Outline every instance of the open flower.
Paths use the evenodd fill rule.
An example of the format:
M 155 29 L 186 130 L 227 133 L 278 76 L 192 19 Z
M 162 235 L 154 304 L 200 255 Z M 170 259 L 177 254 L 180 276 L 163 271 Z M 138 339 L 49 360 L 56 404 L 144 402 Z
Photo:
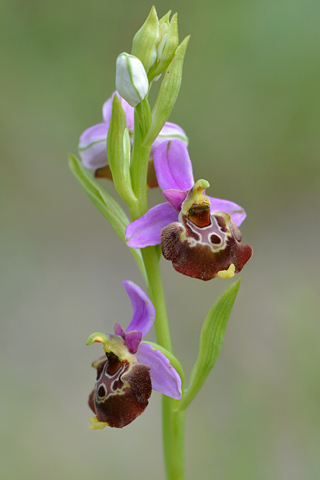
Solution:
M 192 167 L 187 148 L 180 140 L 174 140 L 170 142 L 161 143 L 154 153 L 154 164 L 158 182 L 168 203 L 162 203 L 152 208 L 144 215 L 129 225 L 126 230 L 126 241 L 128 246 L 135 248 L 141 248 L 153 245 L 161 244 L 164 257 L 172 261 L 175 269 L 185 275 L 204 280 L 209 280 L 218 275 L 223 278 L 228 278 L 239 272 L 252 255 L 252 248 L 248 245 L 240 243 L 242 236 L 239 227 L 246 215 L 243 209 L 238 205 L 230 201 L 204 196 L 203 191 L 210 185 L 204 180 L 194 181 Z
M 107 426 L 121 428 L 129 424 L 147 408 L 152 388 L 166 395 L 176 399 L 181 399 L 181 380 L 179 375 L 170 363 L 169 359 L 159 350 L 147 343 L 141 342 L 143 336 L 147 334 L 153 324 L 155 316 L 155 311 L 152 303 L 144 291 L 132 282 L 123 280 L 123 285 L 131 301 L 133 309 L 133 317 L 125 332 L 117 322 L 114 328 L 115 334 L 94 333 L 88 338 L 87 346 L 99 341 L 102 345 L 106 354 L 91 365 L 97 369 L 96 385 L 89 398 L 89 405 L 95 414 L 90 419 L 90 429 L 100 429 Z
M 117 92 L 114 92 L 110 98 L 104 104 L 102 110 L 103 122 L 95 125 L 85 130 L 80 137 L 78 148 L 82 163 L 87 169 L 96 170 L 96 176 L 111 178 L 111 173 L 109 167 L 107 167 L 108 163 L 106 144 L 108 131 L 111 117 L 113 96 L 117 94 L 121 101 L 122 107 L 126 115 L 127 127 L 130 135 L 131 145 L 133 141 L 134 121 L 134 108 L 129 105 Z M 155 148 L 161 143 L 167 140 L 174 139 L 179 139 L 188 145 L 188 139 L 183 129 L 174 123 L 166 122 L 152 146 L 150 156 L 151 159 Z M 150 181 L 148 180 L 148 186 L 157 186 L 151 176 Z

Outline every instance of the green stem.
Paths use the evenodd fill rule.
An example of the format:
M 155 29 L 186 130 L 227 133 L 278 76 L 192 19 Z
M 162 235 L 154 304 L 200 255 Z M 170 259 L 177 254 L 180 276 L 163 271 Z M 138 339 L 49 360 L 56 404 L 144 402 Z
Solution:
M 154 305 L 156 313 L 155 324 L 156 335 L 158 343 L 172 353 L 172 348 L 171 339 L 167 315 L 164 295 L 160 270 L 158 256 L 155 247 L 147 247 L 140 250 L 141 251 L 147 273 L 148 283 L 148 292 Z
M 172 456 L 172 444 L 173 446 L 172 437 L 172 399 L 162 394 L 162 422 L 163 442 L 164 458 L 165 464 L 165 468 L 166 476 L 167 480 L 171 480 L 173 478 L 171 474 L 174 462 Z
M 172 460 L 171 469 L 171 475 L 172 476 L 168 475 L 168 479 L 173 480 L 184 480 L 185 476 L 184 444 L 185 424 L 185 411 L 179 411 L 175 409 L 175 405 L 179 403 L 179 401 L 170 399 L 173 407 L 171 421 L 171 429 L 172 433 L 171 444 L 171 456 Z
M 162 410 L 163 418 L 163 439 L 165 462 L 167 480 L 184 480 L 185 476 L 184 471 L 184 442 L 185 412 L 177 409 L 180 402 L 164 395 L 163 396 Z M 157 252 L 155 247 L 147 247 L 141 250 L 146 269 L 148 281 L 148 292 L 156 310 L 155 327 L 158 343 L 172 353 L 172 347 L 163 289 L 162 282 Z
M 165 463 L 167 480 L 184 480 L 185 478 L 184 444 L 185 422 L 185 410 L 176 410 L 176 407 L 180 402 L 169 397 L 163 396 L 163 437 L 164 445 Z
M 147 172 L 151 143 L 143 143 L 151 122 L 150 108 L 147 100 L 135 107 L 135 119 L 134 136 L 130 170 L 133 190 L 138 202 L 129 206 L 131 216 L 134 221 L 148 211 L 147 189 Z M 165 463 L 167 480 L 184 480 L 184 436 L 185 412 L 177 409 L 178 401 L 163 395 L 163 439 Z M 157 248 L 152 246 L 141 249 L 142 256 L 146 271 L 148 293 L 154 305 L 156 314 L 155 321 L 155 327 L 158 344 L 172 353 L 172 346 L 165 302 Z

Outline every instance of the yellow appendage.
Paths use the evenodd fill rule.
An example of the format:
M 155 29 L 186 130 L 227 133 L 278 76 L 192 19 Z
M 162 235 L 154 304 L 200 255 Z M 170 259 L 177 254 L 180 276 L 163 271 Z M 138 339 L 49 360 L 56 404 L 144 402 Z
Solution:
M 223 270 L 217 273 L 220 278 L 232 278 L 235 274 L 235 268 L 234 264 L 231 264 L 227 270 Z
M 89 430 L 102 429 L 109 425 L 108 424 L 107 422 L 100 422 L 98 421 L 96 416 L 92 415 L 89 420 L 90 422 Z

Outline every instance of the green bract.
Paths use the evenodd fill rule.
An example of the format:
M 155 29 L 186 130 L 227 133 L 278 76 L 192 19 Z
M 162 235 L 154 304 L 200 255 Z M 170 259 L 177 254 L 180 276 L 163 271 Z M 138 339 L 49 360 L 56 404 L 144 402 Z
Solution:
M 88 170 L 84 168 L 80 161 L 74 155 L 69 155 L 69 166 L 72 172 L 86 193 L 93 203 L 110 224 L 118 236 L 125 242 L 125 231 L 127 226 L 130 222 L 125 213 L 117 202 L 91 174 Z M 145 276 L 145 269 L 140 250 L 131 248 L 129 249 L 135 259 L 143 276 Z
M 115 187 L 122 198 L 127 204 L 133 204 L 136 200 L 132 189 L 130 173 L 130 142 L 129 133 L 126 124 L 126 116 L 121 104 L 121 102 L 117 95 L 114 95 L 112 107 L 112 111 L 107 140 L 107 153 L 109 165 L 111 170 Z
M 185 409 L 195 397 L 202 387 L 207 377 L 218 359 L 224 338 L 227 323 L 238 291 L 240 286 L 240 278 L 230 286 L 211 309 L 202 327 L 200 341 L 199 355 L 195 364 L 192 370 L 191 376 L 190 385 L 179 405 L 179 409 Z
M 130 223 L 128 218 L 120 206 L 116 201 L 89 172 L 88 170 L 84 168 L 80 161 L 74 155 L 69 155 L 69 165 L 72 172 L 94 204 L 111 225 L 120 238 L 124 241 L 125 239 L 125 232 L 126 226 Z

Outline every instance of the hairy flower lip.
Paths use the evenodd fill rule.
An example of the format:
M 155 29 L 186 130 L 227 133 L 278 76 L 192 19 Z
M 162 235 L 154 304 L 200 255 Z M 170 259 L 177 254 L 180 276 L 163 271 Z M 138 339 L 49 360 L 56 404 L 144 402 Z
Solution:
M 142 342 L 142 337 L 148 333 L 154 323 L 155 311 L 152 302 L 143 290 L 132 282 L 124 280 L 123 285 L 131 301 L 133 310 L 132 318 L 126 330 L 123 329 L 119 323 L 115 323 L 115 334 L 105 334 L 98 332 L 89 336 L 88 345 L 98 342 L 103 344 L 107 357 L 101 357 L 91 365 L 97 369 L 98 375 L 94 392 L 90 394 L 89 405 L 97 416 L 97 420 L 91 420 L 91 429 L 103 428 L 103 424 L 116 427 L 121 427 L 129 423 L 147 407 L 149 395 L 148 378 L 150 378 L 150 387 L 166 395 L 176 399 L 181 399 L 181 378 L 166 356 L 160 351 L 155 349 L 152 345 Z M 127 395 L 121 399 L 121 408 L 118 414 L 111 415 L 112 409 L 116 409 L 117 402 L 115 396 Z M 127 402 L 131 420 L 127 422 L 125 409 L 122 405 Z M 139 402 L 139 384 L 144 385 L 142 394 L 143 401 Z M 99 388 L 102 400 L 97 398 L 99 394 Z M 115 362 L 113 368 L 110 362 Z M 126 380 L 128 374 L 130 380 Z
M 211 280 L 217 276 L 224 278 L 232 278 L 235 273 L 239 273 L 252 255 L 252 249 L 249 245 L 240 243 L 242 237 L 240 232 L 228 215 L 218 211 L 216 215 L 209 215 L 211 223 L 203 225 L 190 219 L 187 214 L 181 213 L 180 221 L 171 223 L 164 228 L 161 233 L 161 239 L 162 253 L 167 260 L 171 261 L 175 270 L 187 276 L 205 281 Z

